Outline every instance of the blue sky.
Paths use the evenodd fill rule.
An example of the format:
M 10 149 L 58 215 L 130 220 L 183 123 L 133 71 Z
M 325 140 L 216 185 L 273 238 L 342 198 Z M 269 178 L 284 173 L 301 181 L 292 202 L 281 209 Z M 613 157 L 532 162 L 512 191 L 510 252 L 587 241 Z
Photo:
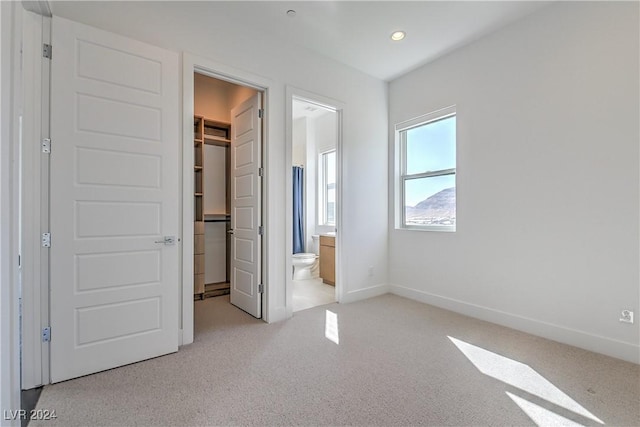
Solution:
M 412 174 L 445 169 L 455 168 L 456 144 L 456 116 L 430 123 L 407 131 L 407 174 Z M 413 206 L 441 190 L 455 186 L 455 175 L 411 180 L 407 183 L 405 201 L 407 206 Z

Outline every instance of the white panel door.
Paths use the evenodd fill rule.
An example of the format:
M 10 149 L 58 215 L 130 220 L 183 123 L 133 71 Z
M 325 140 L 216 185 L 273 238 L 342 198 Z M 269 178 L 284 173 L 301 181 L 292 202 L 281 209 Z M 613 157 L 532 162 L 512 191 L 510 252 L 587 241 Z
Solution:
M 261 120 L 259 116 L 262 95 L 258 93 L 251 98 L 232 109 L 231 146 L 230 162 L 231 196 L 231 256 L 230 298 L 231 303 L 257 318 L 261 318 L 261 295 L 258 290 L 258 286 L 261 282 L 261 237 L 258 232 L 261 221 L 261 179 L 259 175 L 259 169 L 261 165 Z
M 51 381 L 57 382 L 177 351 L 178 343 L 178 319 L 179 255 L 178 244 L 163 244 L 164 236 L 176 236 L 180 228 L 178 221 L 179 131 L 178 54 L 54 16 L 52 34 L 53 46 L 51 98 L 51 245 Z

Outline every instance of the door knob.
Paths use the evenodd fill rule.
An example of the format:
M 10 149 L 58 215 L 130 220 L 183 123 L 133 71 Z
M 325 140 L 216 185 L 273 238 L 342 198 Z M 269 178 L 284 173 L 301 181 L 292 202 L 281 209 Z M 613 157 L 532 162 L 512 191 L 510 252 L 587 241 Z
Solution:
M 229 229 L 228 231 L 227 229 L 227 233 L 231 235 L 234 234 L 234 230 L 233 229 Z
M 161 243 L 167 245 L 171 245 L 175 244 L 176 239 L 175 236 L 164 236 L 163 240 L 159 240 L 154 242 L 157 243 Z

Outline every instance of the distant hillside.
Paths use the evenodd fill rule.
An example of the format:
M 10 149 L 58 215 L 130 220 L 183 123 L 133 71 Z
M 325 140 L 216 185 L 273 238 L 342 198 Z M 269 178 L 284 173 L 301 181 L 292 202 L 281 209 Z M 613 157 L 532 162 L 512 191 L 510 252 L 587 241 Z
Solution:
M 456 198 L 455 187 L 442 190 L 417 204 L 413 207 L 406 207 L 406 214 L 407 222 L 417 224 L 454 224 L 456 216 L 455 202 Z

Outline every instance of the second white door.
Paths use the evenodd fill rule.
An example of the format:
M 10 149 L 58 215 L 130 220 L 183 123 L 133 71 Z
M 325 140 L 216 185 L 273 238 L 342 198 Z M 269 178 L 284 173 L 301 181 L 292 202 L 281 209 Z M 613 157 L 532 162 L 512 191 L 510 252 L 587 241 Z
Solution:
M 233 109 L 231 113 L 232 122 L 231 153 L 230 157 L 231 201 L 231 268 L 230 299 L 233 304 L 257 318 L 262 317 L 262 301 L 260 288 L 261 280 L 261 193 L 261 173 L 262 143 L 261 93 L 258 93 Z

